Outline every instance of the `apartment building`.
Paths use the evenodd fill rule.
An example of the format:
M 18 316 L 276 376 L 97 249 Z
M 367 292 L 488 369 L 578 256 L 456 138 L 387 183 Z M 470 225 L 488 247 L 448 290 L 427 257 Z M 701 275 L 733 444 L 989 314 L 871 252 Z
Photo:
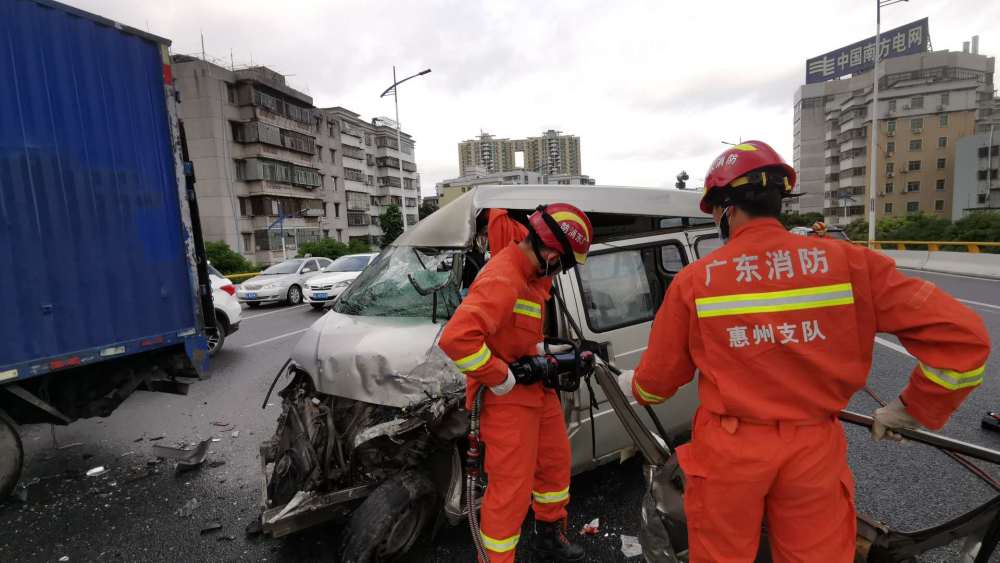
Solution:
M 580 138 L 573 135 L 563 135 L 560 131 L 548 130 L 538 137 L 530 137 L 522 139 L 497 138 L 487 133 L 481 133 L 479 137 L 458 143 L 459 165 L 459 177 L 480 173 L 500 173 L 523 169 L 546 175 L 582 176 Z
M 489 173 L 484 170 L 478 169 L 469 174 L 437 183 L 436 187 L 439 207 L 446 205 L 474 187 L 482 185 L 516 185 L 539 184 L 543 183 L 543 176 L 537 172 L 521 170 Z
M 986 116 L 993 99 L 995 59 L 973 52 L 928 51 L 887 59 L 881 62 L 878 108 L 872 112 L 872 71 L 841 79 L 801 86 L 795 96 L 793 161 L 799 174 L 798 189 L 803 195 L 786 203 L 786 211 L 822 212 L 830 224 L 842 225 L 867 216 L 872 114 L 877 115 L 878 137 L 877 171 L 875 186 L 877 217 L 894 216 L 922 212 L 950 218 L 953 214 L 956 173 L 956 147 L 959 139 L 976 133 L 978 123 Z
M 359 240 L 376 245 L 380 242 L 377 214 L 383 202 L 379 182 L 403 187 L 411 197 L 397 195 L 393 203 L 405 202 L 410 224 L 415 222 L 419 185 L 413 160 L 413 140 L 404 133 L 403 177 L 386 167 L 399 160 L 394 129 L 361 121 L 358 115 L 342 108 L 316 109 L 310 96 L 288 86 L 282 75 L 262 66 L 233 70 L 189 56 L 178 55 L 173 58 L 173 74 L 181 98 L 180 111 L 195 172 L 202 227 L 206 241 L 221 240 L 251 260 L 268 265 L 297 254 L 299 244 L 328 237 L 344 242 Z M 364 219 L 355 212 L 364 206 Z

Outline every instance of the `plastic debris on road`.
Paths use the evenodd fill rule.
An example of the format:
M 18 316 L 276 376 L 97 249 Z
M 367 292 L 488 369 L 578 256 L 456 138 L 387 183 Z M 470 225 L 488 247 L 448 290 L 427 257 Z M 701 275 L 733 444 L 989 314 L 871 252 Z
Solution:
M 71 559 L 67 556 L 63 556 L 59 558 L 60 563 L 61 562 L 66 562 L 70 560 Z
M 158 445 L 153 446 L 153 454 L 162 458 L 177 460 L 177 473 L 193 469 L 201 465 L 205 460 L 212 440 L 204 440 L 191 449 Z
M 106 468 L 103 466 L 98 466 L 91 469 L 86 472 L 86 476 L 90 477 L 94 477 L 99 476 L 107 472 Z
M 626 558 L 636 557 L 642 555 L 642 548 L 636 536 L 621 535 L 621 543 L 622 541 L 621 551 Z
M 595 518 L 583 526 L 580 531 L 580 535 L 596 535 L 599 533 L 600 525 L 599 518 Z
M 233 437 L 234 439 L 239 437 L 240 433 L 239 431 L 233 431 L 231 435 L 232 439 Z
M 222 524 L 218 522 L 208 522 L 200 531 L 200 535 L 205 535 L 213 533 L 218 531 L 222 529 Z
M 199 503 L 197 499 L 192 498 L 179 509 L 174 513 L 178 516 L 184 518 L 190 517 L 197 509 L 199 505 Z

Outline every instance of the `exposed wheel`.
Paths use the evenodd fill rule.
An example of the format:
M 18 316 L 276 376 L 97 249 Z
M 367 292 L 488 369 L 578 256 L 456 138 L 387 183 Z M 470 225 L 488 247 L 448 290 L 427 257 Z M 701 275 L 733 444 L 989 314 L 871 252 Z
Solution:
M 216 315 L 216 326 L 212 327 L 206 327 L 205 334 L 208 346 L 208 351 L 210 356 L 214 356 L 224 345 L 226 337 L 226 328 L 220 318 L 221 316 L 218 312 Z
M 352 515 L 344 536 L 341 561 L 345 563 L 373 563 L 393 560 L 409 551 L 434 517 L 439 507 L 439 498 L 433 483 L 426 474 L 416 470 L 406 470 L 388 480 L 371 493 Z
M 23 466 L 23 448 L 16 424 L 0 410 L 0 499 L 4 498 L 11 494 L 18 482 Z
M 247 302 L 248 307 L 252 309 L 257 308 L 260 306 L 260 302 Z
M 318 310 L 322 309 L 326 306 L 325 305 L 324 303 L 311 303 L 312 308 Z
M 287 295 L 287 301 L 289 305 L 297 305 L 301 303 L 303 298 L 301 288 L 296 285 L 292 285 L 289 289 Z

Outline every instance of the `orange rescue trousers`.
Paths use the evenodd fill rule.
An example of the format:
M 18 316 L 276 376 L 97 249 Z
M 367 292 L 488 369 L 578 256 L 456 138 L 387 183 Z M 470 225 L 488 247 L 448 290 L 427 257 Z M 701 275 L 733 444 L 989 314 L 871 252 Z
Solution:
M 513 562 L 524 518 L 531 505 L 537 521 L 554 522 L 566 518 L 569 491 L 571 456 L 562 408 L 557 393 L 546 389 L 541 407 L 502 403 L 483 404 L 481 418 L 481 434 L 485 446 L 485 469 L 489 483 L 482 503 L 480 529 L 491 563 Z
M 846 460 L 846 439 L 841 424 L 834 418 L 801 422 L 749 422 L 699 409 L 695 417 L 692 441 L 678 449 L 679 461 L 686 475 L 685 510 L 687 516 L 691 563 L 748 563 L 754 560 L 759 545 L 761 525 L 765 515 L 773 562 L 800 562 L 848 563 L 854 560 L 856 527 L 853 479 Z

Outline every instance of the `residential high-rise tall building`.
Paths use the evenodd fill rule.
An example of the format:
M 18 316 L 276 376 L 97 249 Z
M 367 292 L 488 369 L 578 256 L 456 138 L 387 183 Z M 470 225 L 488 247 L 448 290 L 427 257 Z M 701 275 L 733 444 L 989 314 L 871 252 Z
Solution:
M 956 170 L 956 148 L 959 139 L 976 133 L 992 108 L 994 85 L 994 58 L 971 52 L 925 51 L 881 61 L 878 108 L 872 112 L 872 71 L 838 80 L 802 85 L 796 94 L 794 113 L 794 165 L 799 174 L 798 189 L 804 196 L 786 202 L 786 211 L 821 212 L 830 224 L 842 224 L 867 216 L 872 114 L 877 115 L 878 139 L 875 189 L 877 218 L 923 212 L 949 218 L 953 215 L 953 199 Z
M 205 241 L 220 240 L 250 259 L 267 265 L 297 253 L 299 244 L 329 237 L 343 242 L 358 240 L 378 246 L 382 233 L 376 218 L 383 205 L 405 203 L 405 215 L 415 224 L 419 185 L 413 157 L 413 140 L 402 132 L 402 151 L 397 151 L 395 129 L 362 121 L 357 114 L 343 108 L 316 109 L 311 97 L 288 86 L 283 76 L 265 67 L 253 67 L 234 71 L 193 57 L 174 56 L 173 75 L 181 98 L 180 111 L 197 180 L 196 186 Z M 403 187 L 407 195 L 401 203 L 398 157 L 403 156 Z
M 524 139 L 499 139 L 487 133 L 482 133 L 478 138 L 459 142 L 458 147 L 460 177 L 472 174 L 489 174 L 523 170 L 549 175 L 581 176 L 581 157 L 579 137 L 572 135 L 564 135 L 554 130 L 548 130 L 538 137 L 531 137 Z M 517 153 L 521 153 L 523 163 L 518 164 Z

